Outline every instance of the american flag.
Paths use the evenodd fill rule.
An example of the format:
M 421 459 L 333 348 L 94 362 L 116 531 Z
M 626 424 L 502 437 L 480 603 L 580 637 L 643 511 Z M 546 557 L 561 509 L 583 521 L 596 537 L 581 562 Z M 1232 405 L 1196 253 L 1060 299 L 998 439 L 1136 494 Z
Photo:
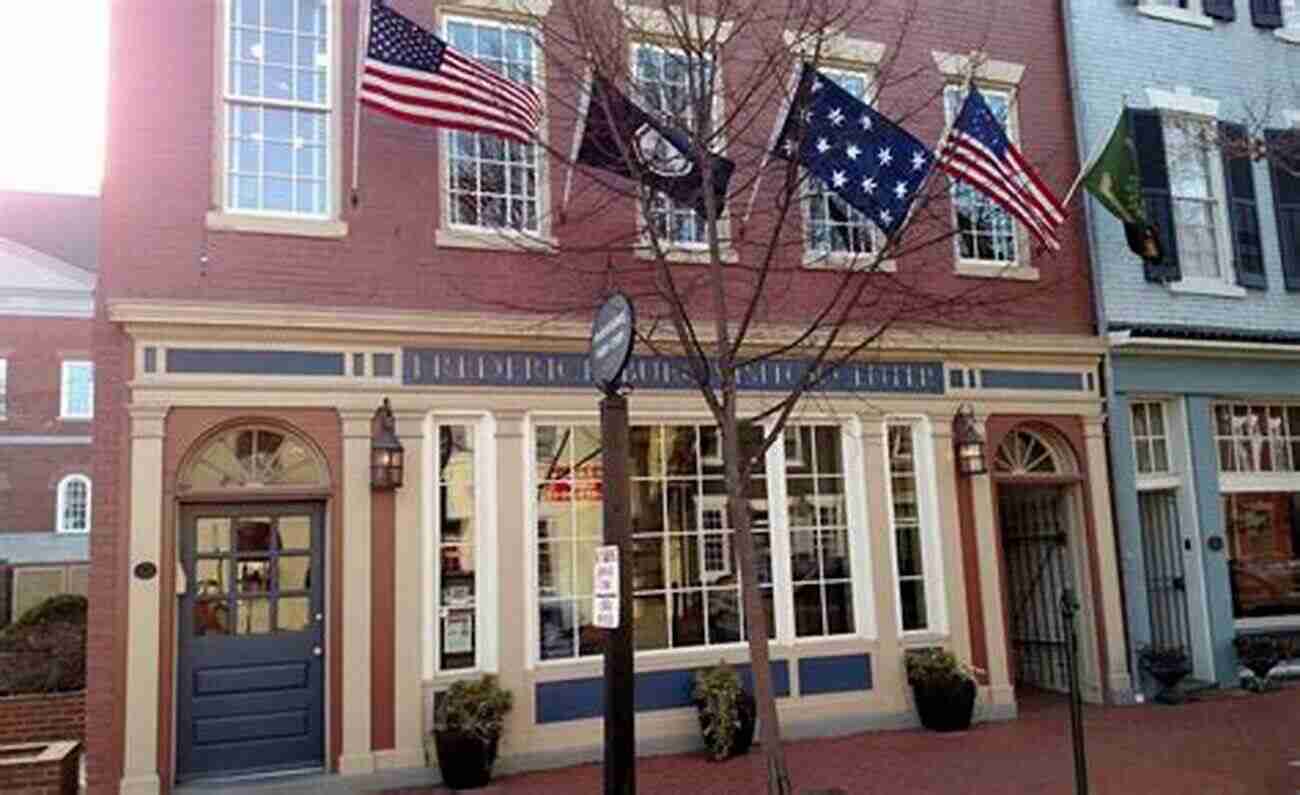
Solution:
M 1065 220 L 1064 208 L 1024 158 L 1020 151 L 1009 141 L 1003 128 L 979 91 L 972 86 L 938 160 L 938 167 L 953 177 L 968 184 L 1013 215 L 1028 227 L 1043 244 L 1055 252 L 1061 248 L 1057 230 Z
M 360 102 L 409 122 L 510 137 L 526 143 L 533 139 L 541 120 L 542 103 L 533 87 L 498 75 L 453 48 L 433 34 L 377 0 L 371 4 L 369 35 L 360 88 Z

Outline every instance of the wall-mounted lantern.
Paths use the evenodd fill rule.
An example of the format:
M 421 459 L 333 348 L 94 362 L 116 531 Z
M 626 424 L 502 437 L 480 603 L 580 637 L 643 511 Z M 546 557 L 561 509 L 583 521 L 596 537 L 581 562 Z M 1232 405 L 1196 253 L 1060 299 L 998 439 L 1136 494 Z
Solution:
M 372 487 L 379 490 L 391 490 L 401 487 L 403 482 L 404 450 L 395 433 L 395 421 L 389 401 L 386 397 L 376 413 L 375 429 L 372 436 L 371 465 L 371 479 Z
M 960 474 L 967 477 L 986 473 L 987 469 L 984 446 L 985 441 L 979 432 L 973 410 L 968 404 L 959 409 L 954 419 L 954 442 Z

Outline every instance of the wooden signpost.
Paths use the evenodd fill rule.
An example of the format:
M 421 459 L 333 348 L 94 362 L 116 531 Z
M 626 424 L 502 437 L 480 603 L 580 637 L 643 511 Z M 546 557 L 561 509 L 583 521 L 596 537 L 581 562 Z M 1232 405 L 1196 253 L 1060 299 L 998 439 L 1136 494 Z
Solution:
M 589 362 L 593 380 L 604 396 L 600 402 L 603 481 L 604 546 L 598 549 L 594 575 L 593 611 L 595 626 L 605 629 L 604 660 L 605 694 L 603 795 L 632 795 L 636 794 L 633 629 L 632 625 L 630 500 L 628 475 L 629 433 L 627 398 L 620 393 L 623 372 L 631 356 L 635 331 L 634 309 L 626 296 L 616 292 L 602 305 L 593 324 Z

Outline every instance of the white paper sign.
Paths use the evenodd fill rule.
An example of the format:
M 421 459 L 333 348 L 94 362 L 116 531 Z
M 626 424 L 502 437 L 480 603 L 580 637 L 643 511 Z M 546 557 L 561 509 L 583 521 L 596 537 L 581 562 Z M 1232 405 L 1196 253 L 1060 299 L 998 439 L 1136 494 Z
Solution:
M 620 591 L 619 561 L 618 546 L 608 545 L 596 548 L 593 581 L 594 585 L 593 605 L 594 623 L 598 628 L 612 629 L 619 627 L 619 607 Z

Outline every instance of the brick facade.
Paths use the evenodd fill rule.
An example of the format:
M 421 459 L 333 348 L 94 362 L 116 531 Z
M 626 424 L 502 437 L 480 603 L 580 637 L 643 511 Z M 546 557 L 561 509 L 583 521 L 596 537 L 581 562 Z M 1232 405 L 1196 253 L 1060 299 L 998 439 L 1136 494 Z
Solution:
M 0 745 L 41 741 L 68 740 L 85 741 L 85 716 L 86 696 L 83 692 L 13 696 L 0 698 Z
M 220 138 L 218 94 L 213 91 L 219 4 L 115 4 L 110 39 L 111 73 L 99 299 L 93 346 L 96 365 L 95 496 L 90 606 L 88 722 L 98 729 L 89 741 L 90 792 L 114 792 L 122 775 L 126 642 L 130 467 L 129 381 L 134 374 L 130 338 L 108 315 L 111 303 L 133 299 L 274 303 L 300 306 L 483 312 L 572 308 L 583 319 L 604 282 L 579 268 L 603 268 L 607 253 L 555 256 L 440 248 L 434 243 L 440 201 L 437 136 L 372 113 L 362 119 L 360 204 L 342 211 L 347 237 L 331 239 L 217 231 L 204 223 L 214 204 L 214 141 Z M 1062 22 L 1055 4 L 1023 2 L 1001 10 L 993 28 L 970 24 L 970 13 L 986 4 L 924 1 L 898 55 L 897 71 L 922 76 L 886 90 L 885 105 L 901 115 L 914 97 L 932 95 L 943 85 L 930 51 L 965 52 L 980 46 L 994 58 L 1023 63 L 1027 69 L 1019 100 L 1019 124 L 1029 159 L 1043 163 L 1047 182 L 1063 187 L 1078 169 L 1066 75 L 1058 40 Z M 1093 332 L 1090 286 L 1081 225 L 1074 221 L 1064 229 L 1065 251 L 1035 260 L 1045 276 L 1040 284 L 986 284 L 991 310 L 971 324 L 1085 335 Z M 345 0 L 335 41 L 341 45 L 342 92 L 332 105 L 340 118 L 339 167 L 330 180 L 340 205 L 351 170 L 357 1 Z M 759 321 L 804 317 L 840 287 L 838 274 L 787 270 Z M 636 222 L 631 202 L 595 217 L 578 200 L 567 224 L 556 218 L 553 232 L 562 249 L 603 240 L 625 239 Z M 953 273 L 951 251 L 943 247 L 899 264 L 901 278 L 956 292 L 972 284 Z M 552 104 L 550 140 L 566 147 L 572 132 L 572 84 L 559 80 L 551 89 L 567 96 Z M 942 108 L 935 102 L 909 117 L 908 125 L 924 140 L 934 141 L 943 126 Z M 430 4 L 402 2 L 399 11 L 430 25 L 435 14 Z M 648 270 L 626 251 L 615 257 L 633 280 Z M 564 169 L 552 164 L 547 173 L 552 197 L 562 195 Z M 864 29 L 859 35 L 892 43 L 899 33 Z M 770 231 L 757 219 L 747 238 L 761 241 Z M 574 195 L 590 194 L 591 184 L 579 178 Z M 1029 40 L 1051 42 L 1053 46 L 1025 47 Z M 772 120 L 757 123 L 764 137 Z M 908 3 L 890 2 L 895 13 Z
M 0 746 L 0 790 L 15 795 L 75 795 L 78 791 L 80 748 L 78 743 L 48 743 Z

